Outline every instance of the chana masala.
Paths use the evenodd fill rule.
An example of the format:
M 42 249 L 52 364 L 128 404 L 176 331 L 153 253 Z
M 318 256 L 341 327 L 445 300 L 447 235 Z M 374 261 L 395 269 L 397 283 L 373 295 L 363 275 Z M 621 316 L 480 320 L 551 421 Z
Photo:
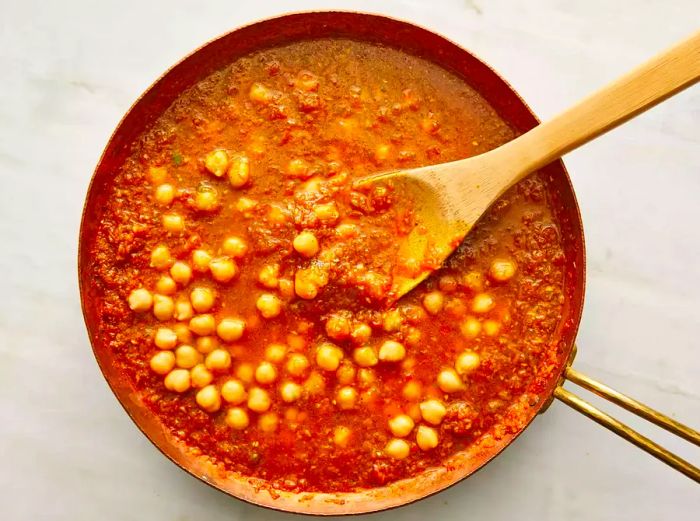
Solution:
M 246 55 L 185 91 L 133 146 L 129 159 L 113 176 L 110 198 L 101 211 L 91 270 L 99 298 L 100 334 L 114 361 L 141 400 L 171 434 L 193 452 L 227 472 L 261 479 L 273 489 L 296 491 L 349 491 L 381 486 L 440 465 L 453 454 L 489 437 L 495 439 L 521 430 L 560 364 L 558 332 L 564 311 L 564 253 L 544 185 L 536 174 L 514 187 L 499 200 L 442 268 L 398 302 L 389 301 L 392 268 L 398 261 L 409 267 L 412 259 L 397 259 L 397 238 L 412 228 L 412 204 L 386 184 L 364 191 L 354 188 L 353 179 L 375 172 L 453 160 L 481 153 L 512 139 L 517 133 L 461 78 L 425 60 L 382 45 L 340 39 L 300 41 Z

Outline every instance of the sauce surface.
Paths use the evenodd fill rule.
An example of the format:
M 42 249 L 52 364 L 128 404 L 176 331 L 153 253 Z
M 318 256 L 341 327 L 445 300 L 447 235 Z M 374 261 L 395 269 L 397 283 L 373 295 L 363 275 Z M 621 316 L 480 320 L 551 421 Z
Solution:
M 186 91 L 133 146 L 131 157 L 114 177 L 111 196 L 100 219 L 92 269 L 101 300 L 100 333 L 115 362 L 146 405 L 176 438 L 226 471 L 263 479 L 273 488 L 295 491 L 348 491 L 384 485 L 442 464 L 446 458 L 487 435 L 496 438 L 523 429 L 527 408 L 536 404 L 559 363 L 557 329 L 562 319 L 564 300 L 564 256 L 544 186 L 535 174 L 512 189 L 482 219 L 446 265 L 400 301 L 387 308 L 383 300 L 391 286 L 390 270 L 396 259 L 396 238 L 412 229 L 411 204 L 383 185 L 365 193 L 353 189 L 352 180 L 377 171 L 455 160 L 484 152 L 512 139 L 516 134 L 465 81 L 429 62 L 386 47 L 342 39 L 325 39 L 299 42 L 245 56 Z

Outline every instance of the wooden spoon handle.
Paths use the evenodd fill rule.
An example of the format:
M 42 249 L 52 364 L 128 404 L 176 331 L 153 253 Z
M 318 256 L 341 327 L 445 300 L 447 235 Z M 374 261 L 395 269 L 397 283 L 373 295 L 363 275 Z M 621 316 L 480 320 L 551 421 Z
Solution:
M 501 169 L 500 174 L 510 179 L 501 179 L 506 188 L 513 185 L 523 177 L 605 132 L 611 129 L 696 82 L 700 79 L 700 31 L 690 38 L 662 53 L 588 97 L 551 120 L 541 124 L 514 140 L 494 151 L 498 165 L 512 165 L 512 168 Z

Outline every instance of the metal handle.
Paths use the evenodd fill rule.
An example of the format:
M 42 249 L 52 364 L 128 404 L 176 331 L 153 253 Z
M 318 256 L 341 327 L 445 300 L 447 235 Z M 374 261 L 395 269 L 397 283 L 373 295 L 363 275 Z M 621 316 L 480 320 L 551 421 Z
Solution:
M 568 380 L 608 400 L 672 433 L 677 435 L 700 447 L 700 433 L 639 402 L 600 383 L 591 378 L 584 375 L 569 366 L 564 373 L 564 380 L 554 389 L 554 397 L 590 418 L 700 484 L 700 469 L 662 447 L 636 431 L 595 407 L 571 392 L 563 388 L 564 381 Z

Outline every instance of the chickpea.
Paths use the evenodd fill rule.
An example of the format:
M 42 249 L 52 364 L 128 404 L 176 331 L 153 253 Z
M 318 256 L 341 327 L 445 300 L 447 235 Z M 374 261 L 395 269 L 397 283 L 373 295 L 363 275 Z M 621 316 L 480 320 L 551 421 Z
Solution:
M 255 372 L 255 377 L 258 383 L 265 385 L 274 382 L 277 378 L 277 371 L 274 365 L 267 361 L 263 361 L 257 368 Z
M 150 368 L 157 374 L 162 375 L 166 375 L 174 368 L 175 364 L 175 355 L 170 351 L 160 351 L 153 356 L 150 360 Z
M 203 313 L 211 310 L 214 304 L 215 298 L 215 292 L 209 288 L 203 287 L 195 287 L 190 294 L 190 299 L 193 309 L 199 313 Z
M 273 91 L 261 84 L 256 82 L 252 84 L 249 93 L 249 98 L 253 101 L 260 102 L 258 103 L 268 104 L 274 101 L 275 96 Z
M 204 364 L 200 363 L 193 367 L 190 371 L 190 375 L 191 383 L 192 387 L 197 388 L 201 388 L 205 387 L 210 384 L 213 380 L 213 374 L 208 370 Z
M 386 160 L 388 157 L 391 149 L 390 145 L 386 144 L 381 144 L 376 147 L 375 152 L 375 159 L 380 162 Z
M 269 433 L 277 430 L 279 422 L 279 418 L 277 414 L 273 412 L 269 412 L 261 415 L 258 421 L 258 426 L 261 431 Z
M 248 214 L 250 212 L 256 207 L 258 203 L 254 200 L 246 197 L 240 197 L 236 203 L 236 209 L 240 212 L 244 214 Z
M 401 439 L 394 438 L 387 443 L 384 449 L 385 454 L 395 459 L 404 459 L 408 456 L 410 452 L 410 448 L 409 444 L 405 440 Z
M 349 386 L 344 386 L 339 389 L 337 393 L 336 400 L 339 407 L 343 410 L 348 410 L 354 408 L 356 404 L 358 396 L 357 391 L 353 387 Z
M 213 371 L 220 370 L 224 370 L 229 368 L 231 364 L 231 357 L 229 352 L 224 349 L 218 348 L 209 353 L 206 357 L 205 361 L 205 365 L 208 369 Z
M 334 430 L 333 438 L 334 444 L 342 448 L 347 447 L 350 440 L 351 433 L 350 429 L 344 426 L 337 426 Z
M 281 385 L 280 389 L 280 393 L 283 401 L 287 403 L 292 403 L 296 401 L 301 398 L 302 392 L 302 387 L 294 382 L 286 382 Z
M 175 293 L 176 289 L 176 282 L 171 277 L 163 275 L 165 276 L 160 277 L 156 284 L 156 289 L 160 294 L 167 295 L 171 295 Z
M 131 310 L 137 312 L 144 312 L 150 310 L 153 303 L 153 296 L 146 288 L 139 288 L 132 291 L 129 295 L 128 300 L 128 304 Z
M 325 389 L 325 380 L 321 374 L 315 371 L 312 371 L 309 376 L 304 383 L 303 386 L 306 392 L 310 395 L 317 395 L 323 393 Z
M 336 371 L 343 357 L 343 351 L 333 344 L 325 343 L 319 346 L 316 355 L 316 362 L 318 366 L 327 371 Z
M 489 275 L 495 282 L 505 282 L 513 277 L 516 271 L 516 266 L 512 261 L 503 259 L 497 259 L 492 262 L 489 271 Z
M 201 249 L 193 250 L 192 257 L 192 261 L 194 269 L 199 272 L 205 272 L 209 270 L 209 264 L 212 260 L 212 256 L 206 251 Z
M 484 284 L 484 277 L 481 273 L 474 271 L 470 271 L 463 276 L 462 280 L 462 284 L 472 291 L 475 292 L 479 292 L 483 290 Z
M 170 274 L 172 278 L 178 283 L 184 286 L 188 284 L 191 278 L 192 274 L 192 270 L 188 264 L 181 261 L 177 261 L 171 266 L 170 270 Z
M 221 386 L 221 395 L 225 401 L 234 405 L 238 405 L 242 403 L 246 400 L 247 396 L 243 383 L 241 381 L 234 379 L 229 379 Z
M 442 421 L 447 411 L 443 403 L 435 399 L 430 399 L 423 402 L 419 405 L 421 414 L 424 421 L 433 425 L 439 425 Z
M 200 363 L 202 359 L 202 355 L 194 348 L 188 345 L 180 345 L 175 351 L 176 364 L 179 368 L 190 369 Z
M 393 332 L 398 331 L 401 327 L 403 323 L 403 317 L 398 309 L 393 309 L 395 310 L 390 310 L 384 313 L 383 320 L 383 327 L 385 331 L 389 332 Z
M 247 244 L 242 238 L 235 236 L 230 236 L 223 241 L 222 247 L 223 253 L 233 258 L 240 258 L 244 257 L 248 250 Z
M 201 211 L 208 212 L 216 210 L 219 204 L 217 191 L 214 187 L 204 184 L 203 184 L 198 187 L 195 197 L 194 204 L 195 208 Z
M 228 168 L 228 176 L 230 184 L 234 188 L 241 188 L 248 183 L 250 175 L 250 162 L 248 157 L 241 154 L 233 157 Z
M 350 335 L 354 343 L 359 344 L 363 344 L 367 342 L 371 336 L 372 332 L 371 328 L 368 324 L 364 323 L 357 323 L 354 327 Z
M 302 275 L 305 270 L 298 270 L 295 275 L 294 287 L 296 295 L 303 299 L 308 300 L 314 299 L 317 296 L 319 288 L 310 278 Z
M 204 162 L 205 168 L 217 177 L 223 176 L 228 166 L 229 160 L 227 152 L 221 149 L 216 149 L 205 155 Z
M 204 354 L 208 354 L 218 347 L 218 343 L 215 337 L 211 336 L 202 336 L 196 339 L 196 348 L 200 353 Z
M 481 331 L 482 327 L 481 323 L 473 317 L 467 317 L 464 322 L 460 325 L 460 330 L 463 336 L 468 339 L 473 339 L 477 337 Z
M 191 384 L 189 371 L 185 369 L 174 369 L 165 376 L 164 383 L 166 389 L 180 393 L 186 392 L 190 387 Z
M 303 376 L 309 367 L 309 362 L 307 358 L 302 354 L 298 353 L 294 353 L 289 356 L 286 366 L 287 371 L 290 375 L 298 377 Z
M 292 177 L 301 178 L 307 178 L 309 175 L 309 166 L 307 162 L 302 159 L 297 159 L 290 160 L 287 166 L 286 172 L 288 176 Z
M 358 380 L 360 388 L 367 388 L 371 386 L 376 380 L 376 376 L 373 370 L 369 368 L 361 368 L 358 372 Z
M 162 224 L 166 231 L 175 233 L 182 232 L 185 228 L 185 223 L 184 219 L 181 215 L 174 213 L 163 214 L 162 220 Z
M 241 363 L 237 368 L 235 373 L 236 377 L 247 384 L 251 384 L 254 380 L 255 369 L 253 365 L 249 363 Z
M 280 363 L 283 361 L 286 354 L 286 346 L 282 344 L 276 343 L 272 343 L 266 347 L 264 357 L 269 362 L 276 363 Z
M 420 383 L 416 380 L 412 380 L 406 383 L 402 390 L 402 394 L 405 399 L 413 401 L 420 399 L 422 392 L 422 388 Z
M 150 265 L 157 269 L 168 269 L 172 262 L 172 259 L 168 247 L 164 245 L 159 245 L 154 248 L 151 254 L 151 258 Z
M 309 231 L 303 231 L 294 238 L 293 242 L 293 246 L 296 251 L 303 256 L 309 258 L 317 254 L 319 249 L 319 244 L 315 235 Z
M 439 388 L 446 393 L 451 393 L 459 391 L 464 388 L 464 384 L 455 370 L 450 368 L 451 369 L 444 369 L 438 374 L 437 381 Z
M 165 167 L 159 166 L 151 166 L 149 168 L 148 175 L 151 181 L 155 184 L 159 184 L 164 182 L 167 176 L 167 171 Z
M 243 319 L 237 318 L 224 318 L 219 323 L 216 330 L 219 337 L 226 342 L 234 342 L 238 340 L 243 336 L 246 327 L 246 323 Z
M 278 287 L 279 281 L 279 277 L 278 279 L 280 269 L 279 264 L 271 264 L 262 267 L 258 275 L 258 282 L 263 286 L 267 288 L 273 289 Z
M 155 343 L 156 347 L 160 347 L 162 349 L 170 349 L 174 348 L 177 344 L 177 336 L 173 330 L 169 328 L 165 327 L 159 327 L 156 331 L 153 341 Z
M 354 366 L 349 362 L 343 362 L 339 367 L 336 372 L 336 377 L 338 381 L 341 385 L 346 385 L 350 384 L 354 381 L 356 373 Z
M 199 390 L 196 394 L 195 399 L 197 404 L 206 412 L 213 413 L 219 410 L 221 406 L 221 396 L 218 389 L 213 385 L 207 385 Z
M 174 199 L 175 195 L 175 191 L 174 187 L 170 184 L 161 184 L 157 186 L 155 193 L 155 198 L 158 203 L 164 206 L 170 205 Z
M 247 404 L 249 409 L 259 413 L 266 412 L 270 408 L 271 402 L 268 392 L 263 389 L 256 387 L 254 387 L 249 390 Z
M 443 309 L 444 303 L 444 295 L 439 291 L 433 291 L 426 294 L 423 298 L 423 305 L 427 312 L 432 315 L 436 315 Z
M 401 343 L 391 340 L 386 340 L 381 346 L 379 350 L 378 358 L 382 361 L 395 362 L 400 361 L 404 359 L 406 354 L 405 347 Z
M 402 438 L 408 435 L 413 429 L 415 424 L 411 417 L 405 414 L 399 414 L 390 419 L 388 423 L 390 430 L 394 436 L 398 438 Z
M 174 313 L 174 303 L 172 298 L 168 296 L 157 294 L 153 296 L 153 313 L 156 318 L 160 321 L 164 321 L 168 320 L 172 318 Z
M 430 450 L 434 448 L 438 445 L 438 435 L 437 431 L 433 428 L 424 425 L 420 425 L 417 430 L 416 437 L 416 442 L 420 449 L 426 451 Z
M 404 340 L 407 345 L 411 347 L 417 347 L 421 341 L 422 335 L 421 331 L 414 327 L 409 327 L 405 335 Z
M 216 328 L 214 316 L 210 314 L 201 314 L 193 317 L 189 322 L 189 327 L 192 332 L 199 336 L 205 336 L 210 335 L 215 332 L 215 326 Z
M 262 316 L 267 319 L 274 318 L 280 315 L 282 304 L 279 298 L 272 294 L 268 293 L 263 293 L 258 298 L 256 302 L 256 307 Z
M 497 321 L 493 320 L 485 320 L 483 324 L 483 328 L 484 332 L 487 336 L 493 336 L 497 335 L 500 330 L 500 325 Z
M 226 256 L 221 256 L 211 260 L 209 264 L 209 268 L 214 279 L 219 282 L 228 282 L 234 278 L 238 273 L 238 268 L 235 262 L 230 258 Z
M 338 220 L 340 216 L 339 212 L 335 203 L 331 202 L 332 203 L 318 204 L 314 206 L 313 211 L 316 217 L 322 222 L 331 224 Z
M 192 334 L 187 324 L 182 323 L 178 323 L 173 325 L 173 330 L 177 338 L 177 341 L 181 343 L 188 344 L 192 342 L 193 338 Z
M 351 324 L 347 317 L 338 314 L 334 314 L 330 316 L 325 325 L 326 332 L 329 337 L 336 340 L 341 340 L 349 337 Z
M 483 314 L 488 312 L 492 310 L 495 306 L 495 302 L 490 294 L 484 293 L 478 293 L 474 298 L 472 302 L 472 312 L 479 314 Z
M 249 418 L 247 412 L 243 408 L 237 407 L 233 407 L 228 410 L 225 417 L 225 423 L 230 427 L 237 430 L 243 430 L 249 426 Z
M 377 354 L 371 346 L 367 346 L 356 348 L 353 352 L 353 358 L 356 363 L 361 367 L 370 367 L 374 366 L 378 363 L 378 359 Z
M 181 298 L 176 301 L 175 306 L 174 318 L 179 321 L 187 321 L 191 319 L 194 315 L 194 311 L 192 306 L 189 300 L 185 298 Z
M 455 369 L 459 375 L 466 375 L 470 373 L 475 370 L 479 366 L 480 362 L 480 358 L 478 354 L 471 350 L 466 350 L 457 357 L 455 364 Z

